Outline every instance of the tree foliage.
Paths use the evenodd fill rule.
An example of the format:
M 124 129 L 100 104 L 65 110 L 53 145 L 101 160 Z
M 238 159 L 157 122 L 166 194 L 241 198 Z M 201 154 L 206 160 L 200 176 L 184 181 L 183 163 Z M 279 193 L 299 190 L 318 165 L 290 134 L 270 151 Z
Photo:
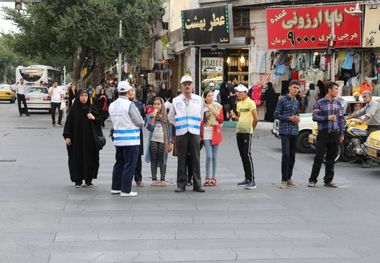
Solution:
M 123 52 L 130 62 L 135 62 L 150 39 L 150 24 L 163 15 L 162 0 L 43 0 L 38 3 L 28 5 L 25 11 L 20 13 L 11 9 L 6 10 L 7 18 L 13 21 L 20 31 L 14 35 L 13 44 L 17 51 L 24 55 L 39 57 L 43 59 L 55 57 L 72 62 L 74 80 L 79 77 L 80 70 L 84 64 L 98 61 L 107 65 L 117 58 L 117 44 L 120 19 L 123 24 Z

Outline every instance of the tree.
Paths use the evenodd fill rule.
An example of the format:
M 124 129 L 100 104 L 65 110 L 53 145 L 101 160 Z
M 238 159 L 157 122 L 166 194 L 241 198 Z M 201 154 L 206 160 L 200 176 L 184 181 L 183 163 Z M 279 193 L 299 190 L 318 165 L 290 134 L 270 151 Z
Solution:
M 74 84 L 80 79 L 82 67 L 87 67 L 91 73 L 96 68 L 103 68 L 117 57 L 117 45 L 119 20 L 123 21 L 123 52 L 128 57 L 128 61 L 135 62 L 150 39 L 150 25 L 162 16 L 163 12 L 162 5 L 162 0 L 81 0 L 44 0 L 38 3 L 27 5 L 25 13 L 20 13 L 11 9 L 6 9 L 6 17 L 16 24 L 20 32 L 14 36 L 14 46 L 17 46 L 17 51 L 29 56 L 36 55 L 44 59 L 55 56 L 72 61 L 72 77 Z

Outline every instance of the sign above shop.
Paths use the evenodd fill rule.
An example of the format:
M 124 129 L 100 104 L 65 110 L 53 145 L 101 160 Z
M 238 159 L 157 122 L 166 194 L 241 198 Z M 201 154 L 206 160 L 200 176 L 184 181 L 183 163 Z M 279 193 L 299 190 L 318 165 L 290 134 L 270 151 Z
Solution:
M 374 5 L 368 4 L 370 5 L 366 5 L 365 15 L 365 19 L 363 37 L 363 47 L 380 47 L 380 5 Z
M 185 46 L 192 45 L 196 46 L 199 45 L 206 45 L 229 44 L 231 40 L 232 5 L 226 5 L 217 7 L 203 8 L 187 10 L 182 11 L 181 15 L 182 19 L 182 28 L 183 42 Z
M 354 13 L 355 7 L 354 3 L 346 5 L 330 5 L 306 7 L 277 8 L 267 9 L 268 48 L 273 49 L 316 49 L 327 48 L 327 41 L 331 34 L 331 28 L 332 22 L 334 19 L 336 42 L 336 48 L 351 47 L 361 47 L 361 16 Z

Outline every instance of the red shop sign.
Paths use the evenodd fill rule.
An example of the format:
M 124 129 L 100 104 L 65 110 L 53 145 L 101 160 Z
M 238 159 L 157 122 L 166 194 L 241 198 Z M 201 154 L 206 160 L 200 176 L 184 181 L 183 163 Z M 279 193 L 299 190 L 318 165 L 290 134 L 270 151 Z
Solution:
M 309 7 L 283 8 L 279 8 L 267 9 L 268 49 L 296 49 L 327 48 L 327 40 L 331 32 L 331 25 L 334 13 L 336 43 L 336 47 L 340 48 L 347 47 L 361 47 L 361 16 L 353 14 L 355 7 L 354 3 L 346 5 L 314 6 Z

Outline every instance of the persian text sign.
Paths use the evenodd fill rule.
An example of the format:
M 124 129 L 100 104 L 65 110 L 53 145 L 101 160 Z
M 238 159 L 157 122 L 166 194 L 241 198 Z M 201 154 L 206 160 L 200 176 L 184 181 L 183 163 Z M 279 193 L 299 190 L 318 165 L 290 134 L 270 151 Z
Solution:
M 300 49 L 323 48 L 327 48 L 327 41 L 331 33 L 331 26 L 333 18 L 335 23 L 336 47 L 361 47 L 361 20 L 360 15 L 355 15 L 353 12 L 355 5 L 349 4 L 347 5 L 321 6 L 286 8 L 279 8 L 267 9 L 268 48 L 273 49 Z
M 363 37 L 363 47 L 380 47 L 380 5 L 366 5 L 365 19 Z

